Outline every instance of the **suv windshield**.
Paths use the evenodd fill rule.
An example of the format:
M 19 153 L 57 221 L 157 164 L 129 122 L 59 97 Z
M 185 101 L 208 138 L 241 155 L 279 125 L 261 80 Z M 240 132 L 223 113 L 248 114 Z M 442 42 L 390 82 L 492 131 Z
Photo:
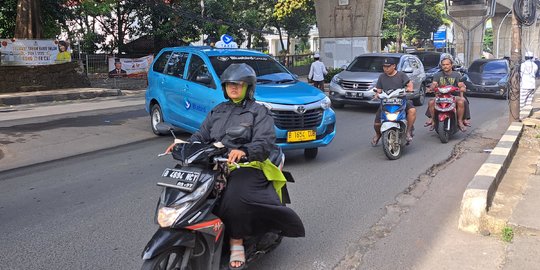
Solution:
M 282 66 L 278 63 L 271 57 L 259 56 L 215 56 L 209 58 L 218 76 L 220 76 L 226 68 L 230 65 L 234 63 L 245 63 L 251 66 L 255 70 L 259 82 L 289 82 L 296 81 L 294 77 Z M 270 76 L 274 74 L 279 74 L 279 76 Z
M 348 66 L 346 70 L 348 71 L 355 72 L 383 72 L 383 62 L 386 57 L 378 56 L 361 56 L 363 57 L 358 57 L 354 59 L 352 63 Z M 396 62 L 399 62 L 399 58 L 396 58 Z
M 488 74 L 505 74 L 508 72 L 507 69 L 507 64 L 506 60 L 502 60 L 500 61 L 493 61 L 485 62 L 483 61 L 473 62 L 470 67 L 468 71 L 471 72 L 481 73 Z
M 417 53 L 419 54 L 412 53 L 417 56 L 423 64 L 424 65 L 424 69 L 427 70 L 437 67 L 439 64 L 440 59 L 441 55 L 440 54 L 432 53 Z

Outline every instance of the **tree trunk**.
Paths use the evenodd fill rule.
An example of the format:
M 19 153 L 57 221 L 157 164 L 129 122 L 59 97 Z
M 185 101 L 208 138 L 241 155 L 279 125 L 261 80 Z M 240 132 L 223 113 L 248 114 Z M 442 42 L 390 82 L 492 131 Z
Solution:
M 281 29 L 279 26 L 279 25 L 276 24 L 276 27 L 279 35 L 279 39 L 281 44 L 282 51 L 283 49 L 284 51 L 285 47 L 282 34 Z M 279 54 L 282 52 L 280 51 L 277 53 Z
M 124 28 L 124 15 L 122 12 L 121 2 L 119 0 L 117 3 L 117 34 L 118 38 L 117 42 L 118 50 L 118 54 L 122 54 L 124 50 L 124 35 L 125 37 Z
M 17 8 L 17 12 L 15 34 L 15 38 L 39 39 L 43 38 L 43 34 L 42 23 L 40 12 L 40 4 L 41 0 L 18 0 Z

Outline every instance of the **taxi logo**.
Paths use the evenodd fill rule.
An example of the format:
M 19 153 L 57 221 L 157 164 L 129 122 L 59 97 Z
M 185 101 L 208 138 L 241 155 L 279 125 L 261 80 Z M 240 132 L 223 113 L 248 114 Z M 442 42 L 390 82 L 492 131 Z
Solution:
M 185 108 L 189 110 L 191 107 L 191 103 L 188 101 L 190 100 L 184 99 L 184 104 Z
M 296 106 L 296 113 L 300 114 L 304 114 L 306 112 L 306 108 L 305 107 L 300 105 L 301 106 Z
M 223 36 L 222 34 L 221 40 L 226 44 L 228 44 L 232 42 L 233 41 L 233 37 L 230 36 L 226 34 L 224 34 Z

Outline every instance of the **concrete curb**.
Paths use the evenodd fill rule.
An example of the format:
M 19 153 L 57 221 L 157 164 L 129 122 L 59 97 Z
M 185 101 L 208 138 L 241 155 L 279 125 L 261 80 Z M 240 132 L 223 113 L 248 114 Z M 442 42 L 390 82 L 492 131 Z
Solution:
M 482 233 L 489 230 L 490 226 L 487 214 L 497 190 L 498 186 L 504 175 L 517 149 L 519 139 L 521 136 L 524 126 L 522 122 L 512 122 L 508 128 L 488 157 L 468 185 L 462 197 L 458 227 L 460 230 L 474 233 Z M 520 119 L 524 119 L 531 115 L 532 111 L 532 107 L 525 107 L 520 113 Z
M 120 89 L 110 89 L 88 88 L 86 89 L 76 89 L 56 90 L 36 92 L 29 92 L 5 94 L 0 95 L 0 106 L 5 106 L 36 103 L 71 100 L 86 99 L 90 99 L 98 97 L 119 96 L 124 95 Z

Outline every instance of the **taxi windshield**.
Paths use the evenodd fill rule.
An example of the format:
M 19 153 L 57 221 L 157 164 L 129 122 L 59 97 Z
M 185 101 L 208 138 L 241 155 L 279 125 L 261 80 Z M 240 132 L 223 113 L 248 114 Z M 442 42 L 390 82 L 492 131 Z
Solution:
M 218 76 L 219 77 L 228 66 L 234 63 L 245 63 L 251 66 L 256 71 L 258 82 L 292 82 L 296 80 L 287 70 L 273 59 L 274 58 L 263 56 L 215 56 L 209 58 Z

